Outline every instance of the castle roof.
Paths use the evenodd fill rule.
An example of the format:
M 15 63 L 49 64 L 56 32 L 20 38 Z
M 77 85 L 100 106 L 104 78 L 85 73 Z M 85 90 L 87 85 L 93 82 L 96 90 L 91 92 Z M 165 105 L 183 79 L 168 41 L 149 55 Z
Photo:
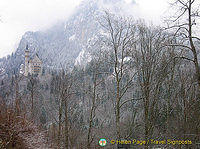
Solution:
M 37 53 L 36 53 L 34 57 L 28 61 L 31 63 L 42 63 L 42 62 Z

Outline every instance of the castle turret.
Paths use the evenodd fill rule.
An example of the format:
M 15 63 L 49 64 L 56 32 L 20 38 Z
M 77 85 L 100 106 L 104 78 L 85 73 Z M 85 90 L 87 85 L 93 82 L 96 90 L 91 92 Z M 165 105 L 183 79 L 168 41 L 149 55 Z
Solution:
M 25 71 L 24 75 L 27 76 L 28 76 L 29 68 L 29 53 L 28 46 L 27 44 L 25 51 Z

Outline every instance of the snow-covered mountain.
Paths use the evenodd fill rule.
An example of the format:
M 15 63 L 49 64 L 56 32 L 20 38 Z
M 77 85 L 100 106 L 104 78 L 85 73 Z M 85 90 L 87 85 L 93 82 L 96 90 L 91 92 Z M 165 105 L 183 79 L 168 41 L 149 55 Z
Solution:
M 40 57 L 46 66 L 58 67 L 62 66 L 67 65 L 73 66 L 74 64 L 79 65 L 85 64 L 90 61 L 91 57 L 88 52 L 88 48 L 92 41 L 97 39 L 99 35 L 100 36 L 106 36 L 106 34 L 99 23 L 101 17 L 105 10 L 108 10 L 113 13 L 122 14 L 126 14 L 127 12 L 126 10 L 132 5 L 134 5 L 134 1 L 126 0 L 85 0 L 77 7 L 75 12 L 66 22 L 62 22 L 57 24 L 50 28 L 44 31 L 33 32 L 29 31 L 24 34 L 15 53 L 14 53 L 7 59 L 2 62 L 0 67 L 6 67 L 7 71 L 15 69 L 18 72 L 20 65 L 24 63 L 24 50 L 27 44 L 29 45 L 31 56 L 37 52 Z

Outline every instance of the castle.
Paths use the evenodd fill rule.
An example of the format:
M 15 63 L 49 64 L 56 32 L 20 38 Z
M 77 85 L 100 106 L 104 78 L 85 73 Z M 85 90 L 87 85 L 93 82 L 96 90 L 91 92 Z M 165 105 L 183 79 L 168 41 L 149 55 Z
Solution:
M 31 60 L 29 57 L 29 51 L 28 46 L 27 44 L 25 51 L 25 64 L 24 75 L 27 76 L 30 74 L 31 75 L 41 75 L 42 71 L 42 62 L 39 57 L 37 53 Z

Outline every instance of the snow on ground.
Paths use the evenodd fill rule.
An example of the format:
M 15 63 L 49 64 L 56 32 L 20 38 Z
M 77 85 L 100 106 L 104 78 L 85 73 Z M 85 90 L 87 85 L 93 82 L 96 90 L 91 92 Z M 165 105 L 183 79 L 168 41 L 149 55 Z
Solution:
M 44 135 L 46 135 L 45 132 L 44 132 L 40 130 L 35 126 L 32 124 L 30 124 L 29 127 L 30 130 L 34 130 L 32 132 L 28 131 L 20 132 L 18 136 L 22 138 L 23 141 L 24 139 L 24 143 L 27 149 L 54 149 L 54 147 L 52 147 L 49 143 L 48 141 L 47 143 L 47 137 Z
M 73 35 L 69 37 L 69 41 L 74 41 L 76 37 L 75 33 L 74 35 Z
M 82 50 L 79 54 L 75 61 L 75 65 L 78 66 L 79 66 L 83 67 L 87 65 L 87 63 L 89 63 L 92 59 L 91 55 L 88 55 L 90 54 L 84 51 L 86 50 Z

